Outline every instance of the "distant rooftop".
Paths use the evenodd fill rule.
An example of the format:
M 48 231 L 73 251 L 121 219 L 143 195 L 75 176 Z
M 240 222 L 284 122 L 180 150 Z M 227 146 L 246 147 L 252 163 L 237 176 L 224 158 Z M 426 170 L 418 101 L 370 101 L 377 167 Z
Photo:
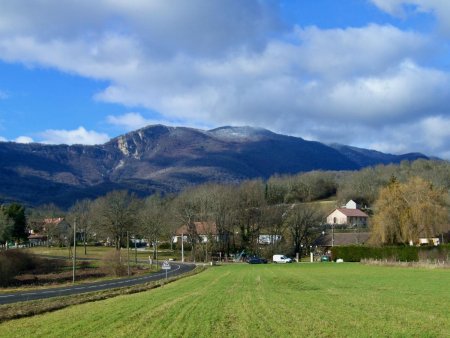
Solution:
M 334 232 L 334 246 L 358 245 L 366 244 L 370 236 L 370 232 L 356 232 L 338 233 Z M 333 246 L 332 235 L 328 233 L 324 235 L 320 235 L 313 243 L 314 246 L 329 247 Z

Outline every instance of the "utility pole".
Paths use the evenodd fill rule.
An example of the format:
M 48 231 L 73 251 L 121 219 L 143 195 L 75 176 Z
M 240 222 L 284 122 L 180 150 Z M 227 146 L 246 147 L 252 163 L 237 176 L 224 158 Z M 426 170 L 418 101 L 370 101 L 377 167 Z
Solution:
M 129 246 L 129 233 L 127 230 L 127 260 L 128 272 L 128 276 L 130 276 L 130 259 L 129 255 L 130 251 Z
M 181 260 L 183 264 L 184 262 L 184 235 L 182 232 L 181 237 L 181 256 L 182 254 Z
M 137 264 L 137 240 L 136 236 L 134 236 L 135 252 L 135 264 Z
M 156 237 L 155 242 L 155 249 L 156 261 L 156 265 L 158 265 L 158 240 Z
M 73 234 L 74 238 L 73 243 L 74 247 L 73 256 L 73 279 L 72 281 L 74 285 L 75 281 L 75 277 L 76 261 L 76 220 L 75 218 L 73 225 Z
M 87 249 L 86 234 L 86 228 L 85 228 L 84 227 L 83 234 L 83 239 L 84 251 L 84 255 L 87 255 Z M 85 226 L 86 227 L 86 224 Z
M 332 224 L 332 247 L 334 247 L 334 224 Z

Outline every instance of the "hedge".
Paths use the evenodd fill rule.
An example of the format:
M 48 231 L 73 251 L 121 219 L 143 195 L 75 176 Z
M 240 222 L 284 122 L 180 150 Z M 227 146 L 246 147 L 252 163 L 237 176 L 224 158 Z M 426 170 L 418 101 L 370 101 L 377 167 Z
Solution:
M 437 260 L 442 260 L 449 261 L 450 245 L 443 245 L 436 247 L 394 246 L 379 247 L 361 246 L 345 246 L 333 247 L 331 250 L 333 260 L 340 258 L 347 262 L 358 262 L 364 259 L 389 260 L 392 261 L 410 261 Z
M 34 268 L 36 264 L 34 257 L 28 253 L 14 249 L 0 251 L 0 286 L 3 287 L 7 286 L 11 283 L 18 273 L 25 270 Z

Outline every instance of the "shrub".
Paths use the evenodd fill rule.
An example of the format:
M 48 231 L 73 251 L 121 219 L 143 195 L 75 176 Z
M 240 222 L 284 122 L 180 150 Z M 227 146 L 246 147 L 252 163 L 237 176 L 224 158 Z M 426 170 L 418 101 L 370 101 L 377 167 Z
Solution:
M 167 249 L 171 249 L 171 243 L 169 242 L 162 242 L 164 243 L 160 243 L 158 247 L 158 249 L 163 249 L 161 250 Z
M 369 259 L 395 261 L 411 262 L 414 261 L 425 261 L 429 260 L 434 261 L 449 261 L 450 245 L 443 245 L 438 247 L 430 246 L 425 247 L 405 246 L 392 246 L 380 247 L 358 246 L 349 246 L 333 247 L 331 251 L 333 260 L 340 258 L 348 262 L 358 262 L 364 259 Z
M 127 268 L 125 264 L 125 260 L 121 257 L 121 252 L 118 250 L 112 250 L 106 254 L 103 258 L 103 262 L 104 268 L 107 274 L 115 276 L 125 276 L 127 273 Z
M 364 259 L 390 260 L 395 261 L 419 261 L 419 252 L 420 248 L 417 247 L 403 246 L 375 247 L 363 246 L 341 246 L 341 247 L 332 247 L 332 259 L 342 258 L 344 261 L 351 262 L 358 262 Z
M 183 247 L 185 251 L 191 251 L 192 249 L 192 245 L 190 243 L 186 242 L 184 242 Z M 181 241 L 180 241 L 176 243 L 176 248 L 177 250 L 181 250 Z
M 419 260 L 422 261 L 434 261 L 432 262 L 441 261 L 449 261 L 450 246 L 446 245 L 443 246 L 432 247 L 421 247 L 419 253 Z
M 34 268 L 36 263 L 33 256 L 25 252 L 17 250 L 7 250 L 0 252 L 0 286 L 6 286 L 10 285 L 16 276 L 20 273 L 24 271 L 29 270 Z

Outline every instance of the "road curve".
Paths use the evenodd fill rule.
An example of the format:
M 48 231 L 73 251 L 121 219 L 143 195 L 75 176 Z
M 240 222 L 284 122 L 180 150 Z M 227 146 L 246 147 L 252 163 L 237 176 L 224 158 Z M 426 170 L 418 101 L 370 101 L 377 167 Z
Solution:
M 116 288 L 133 286 L 146 283 L 152 281 L 158 281 L 166 278 L 166 272 L 162 269 L 160 272 L 142 276 L 116 279 L 107 281 L 103 281 L 63 287 L 45 289 L 23 292 L 17 292 L 5 294 L 0 294 L 0 305 L 9 304 L 19 302 L 50 298 L 54 297 L 81 294 L 83 293 L 99 291 Z M 171 269 L 167 271 L 167 277 L 177 276 L 193 270 L 196 266 L 193 264 L 189 264 L 170 262 Z

